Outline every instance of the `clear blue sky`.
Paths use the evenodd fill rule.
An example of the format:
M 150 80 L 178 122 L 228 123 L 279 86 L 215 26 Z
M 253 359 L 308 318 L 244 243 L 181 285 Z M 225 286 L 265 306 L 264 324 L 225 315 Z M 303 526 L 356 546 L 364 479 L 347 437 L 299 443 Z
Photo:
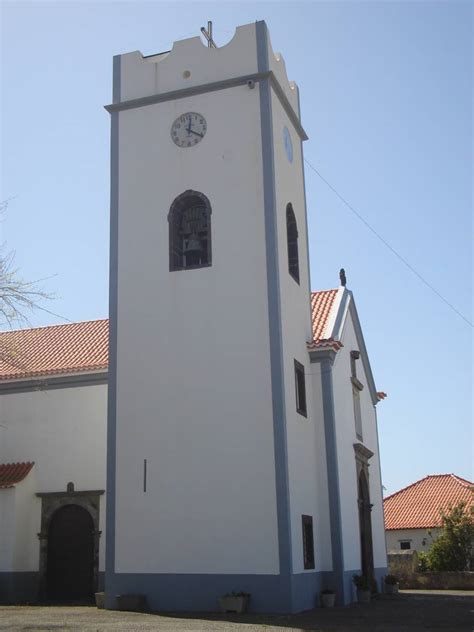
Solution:
M 310 139 L 305 145 L 305 156 L 390 244 L 459 311 L 472 321 L 472 4 L 468 2 L 282 2 L 274 3 L 48 2 L 2 2 L 2 32 L 2 178 L 0 200 L 12 197 L 2 228 L 3 240 L 17 252 L 17 262 L 27 279 L 55 276 L 43 284 L 59 298 L 46 306 L 69 320 L 88 320 L 108 315 L 109 116 L 101 107 L 111 101 L 112 55 L 138 49 L 147 54 L 171 48 L 172 41 L 199 34 L 199 27 L 212 18 L 218 45 L 228 42 L 237 25 L 265 18 L 270 29 L 274 49 L 284 55 L 289 75 L 300 86 L 303 123 Z M 354 293 L 378 389 L 387 391 L 390 397 L 378 406 L 383 483 L 390 493 L 428 474 L 452 472 L 473 480 L 472 390 L 472 328 L 416 278 L 336 197 L 308 167 L 306 171 L 313 290 L 338 286 L 338 269 L 345 266 L 349 287 Z M 58 318 L 38 311 L 30 318 L 33 326 L 59 322 Z

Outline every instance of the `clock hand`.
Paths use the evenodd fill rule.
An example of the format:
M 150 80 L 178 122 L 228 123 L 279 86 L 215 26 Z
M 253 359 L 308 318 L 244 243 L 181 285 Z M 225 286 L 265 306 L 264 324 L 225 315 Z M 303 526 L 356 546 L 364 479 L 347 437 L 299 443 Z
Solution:
M 203 134 L 197 132 L 191 129 L 188 130 L 188 131 L 193 134 L 197 135 L 202 138 L 203 138 Z
M 188 126 L 187 131 L 189 135 L 192 131 L 191 129 L 192 123 L 191 117 L 190 116 L 188 122 Z

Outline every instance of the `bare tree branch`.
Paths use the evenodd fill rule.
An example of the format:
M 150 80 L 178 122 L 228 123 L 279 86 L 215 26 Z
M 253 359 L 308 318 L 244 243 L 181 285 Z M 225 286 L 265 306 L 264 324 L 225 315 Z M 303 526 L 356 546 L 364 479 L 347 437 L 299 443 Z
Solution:
M 25 281 L 19 275 L 18 269 L 14 265 L 15 254 L 13 251 L 5 253 L 0 249 L 0 324 L 6 323 L 11 327 L 16 322 L 23 324 L 29 324 L 27 314 L 37 308 L 41 309 L 40 302 L 44 300 L 52 300 L 52 295 L 44 291 L 39 285 L 40 281 Z
M 47 309 L 42 302 L 52 300 L 56 297 L 42 288 L 41 284 L 51 277 L 30 281 L 22 279 L 15 264 L 15 252 L 7 250 L 5 244 L 0 244 L 0 328 L 7 326 L 12 328 L 15 323 L 21 326 L 30 325 L 28 317 L 33 310 L 40 310 L 58 317 L 65 321 L 72 322 L 67 319 Z M 0 202 L 0 220 L 5 213 L 12 198 Z

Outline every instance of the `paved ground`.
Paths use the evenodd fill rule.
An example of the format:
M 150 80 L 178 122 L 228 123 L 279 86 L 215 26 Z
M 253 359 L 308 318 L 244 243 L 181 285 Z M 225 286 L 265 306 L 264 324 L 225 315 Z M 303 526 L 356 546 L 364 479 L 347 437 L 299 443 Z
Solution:
M 436 594 L 412 591 L 393 597 L 385 596 L 367 605 L 353 604 L 344 608 L 318 609 L 311 612 L 292 616 L 252 615 L 230 616 L 203 614 L 195 614 L 187 616 L 168 614 L 148 614 L 99 610 L 91 607 L 0 606 L 0 630 L 37 632 L 44 631 L 89 631 L 114 631 L 133 632 L 137 631 L 182 632 L 228 631 L 233 632 L 277 632 L 307 630 L 318 632 L 411 632 L 417 631 L 444 632 L 474 632 L 474 595 L 467 593 Z

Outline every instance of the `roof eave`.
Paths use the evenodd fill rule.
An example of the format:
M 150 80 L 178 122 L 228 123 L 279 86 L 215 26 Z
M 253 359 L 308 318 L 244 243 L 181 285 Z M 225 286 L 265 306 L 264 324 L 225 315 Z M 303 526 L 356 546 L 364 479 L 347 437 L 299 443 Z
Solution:
M 57 374 L 40 374 L 24 378 L 15 378 L 7 380 L 0 380 L 0 393 L 4 394 L 9 393 L 39 390 L 47 390 L 59 388 L 105 384 L 108 382 L 108 368 L 85 371 L 74 371 Z
M 314 343 L 308 343 L 307 346 L 308 353 L 310 358 L 310 362 L 319 362 L 324 359 L 328 359 L 333 362 L 338 352 L 343 346 L 341 343 L 336 344 L 332 343 L 321 345 L 317 345 Z
M 405 526 L 387 527 L 386 525 L 385 529 L 386 531 L 390 531 L 413 530 L 427 530 L 431 529 L 442 528 L 442 524 L 428 524 L 430 525 L 422 526 L 409 526 L 403 525 Z

